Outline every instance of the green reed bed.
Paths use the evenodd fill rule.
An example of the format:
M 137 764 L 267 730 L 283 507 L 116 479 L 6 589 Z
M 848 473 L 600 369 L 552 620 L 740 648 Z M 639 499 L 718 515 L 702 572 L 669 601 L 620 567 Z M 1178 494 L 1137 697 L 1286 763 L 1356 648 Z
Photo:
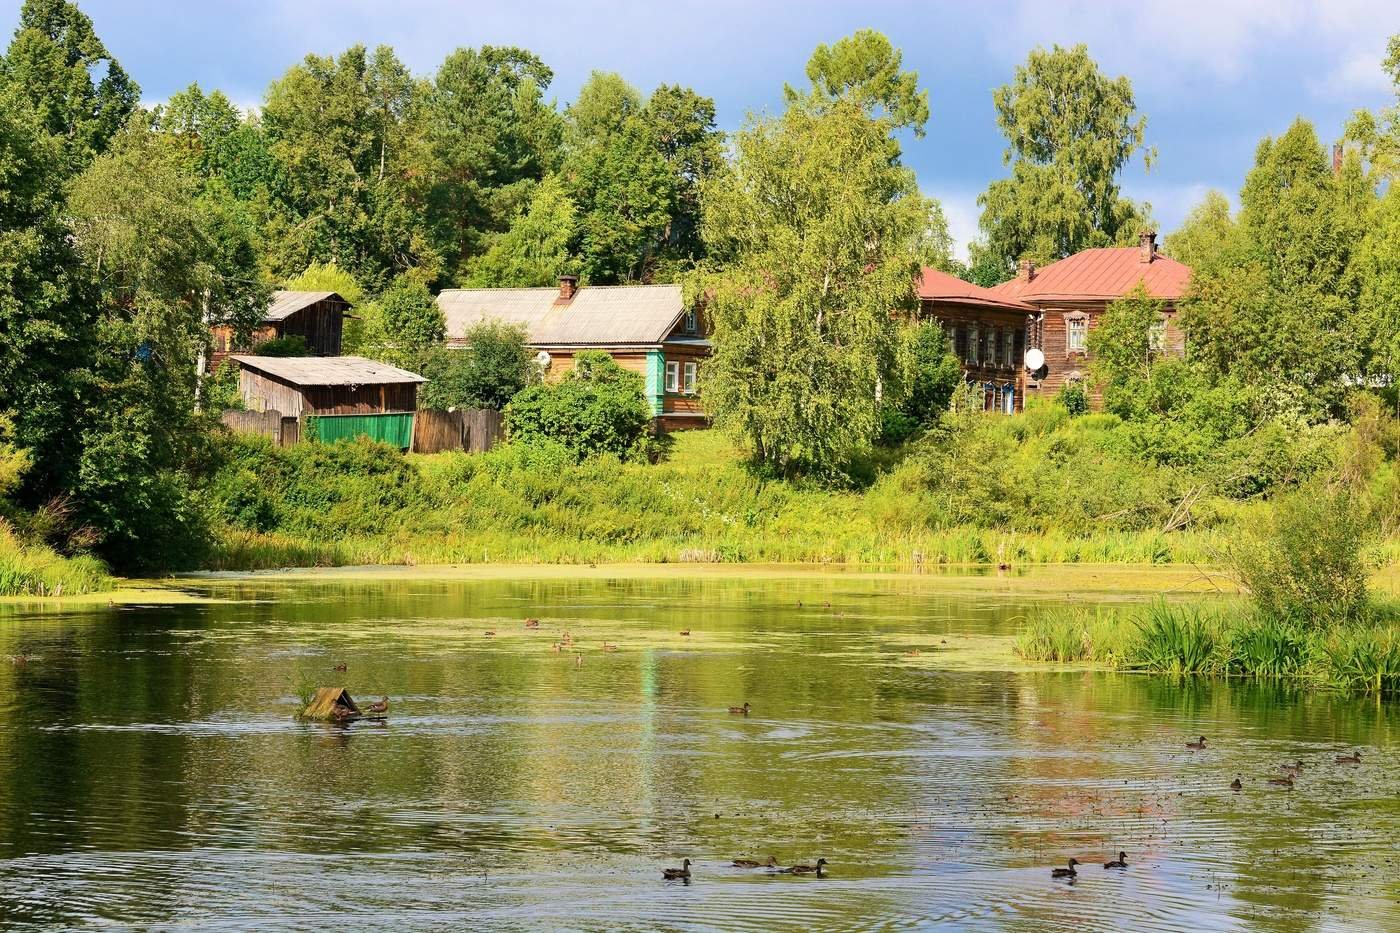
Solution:
M 1268 616 L 1242 600 L 1218 605 L 1153 603 L 1147 606 L 1096 610 L 1053 608 L 1028 621 L 1018 636 L 1017 650 L 1025 659 L 1048 662 L 1093 662 L 1110 668 L 1183 676 L 1229 676 L 1295 680 L 1321 686 L 1381 694 L 1400 693 L 1400 606 L 1373 601 L 1360 621 L 1329 624 L 1321 620 L 1292 620 Z
M 110 588 L 111 582 L 106 566 L 99 560 L 87 556 L 65 557 L 42 545 L 22 542 L 4 522 L 0 520 L 0 596 L 75 596 Z

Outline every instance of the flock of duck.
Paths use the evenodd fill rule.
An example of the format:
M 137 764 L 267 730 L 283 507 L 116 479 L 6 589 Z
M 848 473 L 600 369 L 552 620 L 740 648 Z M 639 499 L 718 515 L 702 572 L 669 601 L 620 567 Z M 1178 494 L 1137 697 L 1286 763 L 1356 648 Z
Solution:
M 770 855 L 766 861 L 738 858 L 732 860 L 729 867 L 743 869 L 765 869 L 774 874 L 812 875 L 823 878 L 827 862 L 825 858 L 819 858 L 814 865 L 799 864 L 779 868 L 776 857 Z M 1279 765 L 1280 775 L 1267 777 L 1266 784 L 1291 789 L 1304 768 L 1304 762 L 1300 760 Z M 692 876 L 691 859 L 685 858 L 680 867 L 663 868 L 663 880 L 689 882 Z M 1085 863 L 1071 857 L 1065 866 L 1051 869 L 1052 878 L 1074 880 L 1078 874 L 1077 868 Z M 1120 850 L 1116 858 L 1103 862 L 1103 868 L 1107 870 L 1124 870 L 1128 868 L 1127 853 Z M 1358 751 L 1348 755 L 1335 755 L 1334 760 L 1337 765 L 1359 765 L 1362 759 Z M 574 640 L 570 633 L 564 632 L 560 640 L 551 647 L 557 652 L 574 647 Z M 1198 751 L 1206 749 L 1208 740 L 1203 734 L 1195 740 L 1184 743 L 1187 750 Z M 746 700 L 742 705 L 727 707 L 728 713 L 748 717 L 753 707 Z M 389 698 L 385 697 L 369 708 L 369 712 L 382 714 L 387 712 Z M 528 618 L 523 622 L 526 629 L 540 628 L 540 619 Z M 1242 791 L 1244 783 L 1237 775 L 1229 786 L 1234 791 Z M 616 644 L 603 642 L 603 651 L 617 650 Z M 336 665 L 335 671 L 345 671 L 345 665 Z M 691 634 L 688 629 L 678 633 L 684 637 Z M 494 636 L 496 631 L 487 630 L 485 636 Z
M 1270 776 L 1265 780 L 1268 785 L 1290 789 L 1294 786 L 1295 780 L 1304 769 L 1304 762 L 1299 758 L 1293 762 L 1279 765 L 1280 775 Z M 1053 878 L 1073 879 L 1077 877 L 1077 867 L 1083 864 L 1075 858 L 1069 858 L 1066 868 L 1052 868 L 1051 874 Z M 1361 755 L 1355 751 L 1348 755 L 1335 755 L 1334 760 L 1336 765 L 1353 766 L 1361 764 Z M 1104 863 L 1104 869 L 1126 869 L 1128 865 L 1126 852 L 1120 851 L 1117 858 Z M 1206 737 L 1202 735 L 1195 740 L 1186 742 L 1186 749 L 1199 752 L 1207 747 Z M 1229 785 L 1232 790 L 1241 791 L 1245 785 L 1238 774 Z

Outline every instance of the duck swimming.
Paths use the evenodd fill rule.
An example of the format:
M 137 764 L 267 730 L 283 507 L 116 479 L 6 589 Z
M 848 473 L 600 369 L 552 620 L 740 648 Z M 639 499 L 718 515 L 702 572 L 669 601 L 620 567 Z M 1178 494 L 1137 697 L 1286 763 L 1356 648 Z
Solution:
M 1280 764 L 1279 769 L 1284 772 L 1291 775 L 1298 775 L 1304 766 L 1301 760 L 1297 760 L 1295 764 Z
M 1075 877 L 1077 874 L 1076 866 L 1080 864 L 1075 858 L 1071 857 L 1068 861 L 1068 867 L 1064 868 L 1056 868 L 1052 869 L 1052 877 L 1057 878 Z
M 750 869 L 763 867 L 766 868 L 774 868 L 778 865 L 775 856 L 769 856 L 765 863 L 749 859 L 734 859 L 731 864 L 734 867 Z
M 1361 761 L 1361 757 L 1358 752 L 1354 752 L 1352 755 L 1346 756 L 1336 756 L 1335 759 L 1336 763 L 1341 764 L 1359 765 Z
M 751 706 L 747 701 L 741 706 L 732 706 L 728 707 L 728 712 L 731 714 L 735 714 L 747 716 L 750 714 Z
M 1120 850 L 1117 859 L 1105 862 L 1103 867 L 1106 869 L 1124 869 L 1128 867 L 1126 860 L 1126 852 Z
M 528 618 L 524 620 L 524 627 L 529 628 L 539 628 L 540 624 L 540 620 L 535 618 Z
M 1275 777 L 1269 778 L 1268 783 L 1271 785 L 1289 788 L 1291 789 L 1294 785 L 1294 778 L 1290 775 L 1282 777 Z
M 691 862 L 688 858 L 683 860 L 682 868 L 669 868 L 663 869 L 663 880 L 689 880 L 691 876 L 690 866 Z
M 389 700 L 387 696 L 383 696 L 380 700 L 373 703 L 368 706 L 365 711 L 370 714 L 380 714 L 387 713 L 389 706 Z
M 1232 790 L 1238 791 L 1242 789 L 1242 782 L 1238 776 L 1232 781 L 1230 786 Z
M 797 874 L 814 874 L 818 877 L 822 877 L 824 869 L 827 863 L 826 858 L 819 858 L 815 866 L 803 864 L 796 865 L 781 869 L 779 869 L 780 873 Z
M 1195 741 L 1186 743 L 1186 748 L 1193 750 L 1203 750 L 1206 746 L 1206 737 L 1202 735 Z

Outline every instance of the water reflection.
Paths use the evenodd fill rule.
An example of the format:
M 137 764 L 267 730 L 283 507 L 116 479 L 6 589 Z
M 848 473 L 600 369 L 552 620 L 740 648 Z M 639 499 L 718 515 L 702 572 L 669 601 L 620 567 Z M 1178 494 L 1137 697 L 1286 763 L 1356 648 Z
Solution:
M 793 579 L 450 582 L 208 583 L 230 602 L 0 619 L 0 654 L 34 654 L 36 660 L 0 671 L 0 921 L 271 924 L 408 926 L 495 923 L 578 927 L 832 927 L 939 922 L 983 929 L 1396 926 L 1400 771 L 1392 706 L 1250 684 L 1186 683 L 1119 674 L 950 671 L 905 657 L 904 640 L 1013 633 L 1027 599 L 950 590 L 945 580 Z M 391 721 L 327 725 L 295 721 L 299 690 L 338 682 L 358 696 L 391 696 Z M 802 878 L 728 868 L 730 858 L 774 855 L 784 864 L 829 859 L 829 878 Z M 1281 761 L 1310 763 L 1291 792 L 1264 783 Z M 1048 870 L 1073 854 L 1087 863 L 1074 885 L 1051 884 Z M 694 859 L 692 885 L 661 885 L 660 867 Z M 1335 768 L 1332 753 L 1362 748 L 1361 768 Z M 1099 865 L 1122 848 L 1130 854 L 1127 872 L 1105 872 Z M 1208 750 L 1187 752 L 1186 737 L 1208 734 Z M 755 709 L 748 719 L 725 711 L 746 699 Z M 574 645 L 552 651 L 567 630 Z

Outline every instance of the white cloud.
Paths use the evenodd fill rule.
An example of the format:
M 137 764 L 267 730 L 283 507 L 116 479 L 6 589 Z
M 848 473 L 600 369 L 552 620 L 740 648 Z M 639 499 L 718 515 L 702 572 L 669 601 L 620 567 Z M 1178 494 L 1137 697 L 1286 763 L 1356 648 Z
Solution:
M 1394 0 L 1178 0 L 1174 2 L 1079 0 L 1050 4 L 1037 0 L 1017 0 L 1013 14 L 1000 21 L 989 41 L 993 48 L 1007 50 L 1016 61 L 1023 57 L 1026 49 L 1038 44 L 1087 42 L 1093 55 L 1112 71 L 1132 74 L 1135 82 L 1172 84 L 1201 73 L 1217 79 L 1232 80 L 1251 70 L 1258 55 L 1277 50 L 1282 43 L 1337 59 L 1343 77 L 1365 71 L 1357 56 L 1378 48 L 1374 39 L 1390 33 L 1376 24 L 1391 21 L 1395 12 Z
M 965 263 L 968 259 L 968 244 L 977 237 L 979 230 L 978 220 L 980 216 L 980 210 L 976 204 L 977 192 L 951 191 L 946 190 L 941 192 L 925 191 L 926 195 L 937 199 L 942 207 L 953 242 L 953 257 Z
M 1374 47 L 1355 50 L 1341 59 L 1333 70 L 1320 79 L 1309 83 L 1309 89 L 1315 94 L 1343 99 L 1353 98 L 1358 93 L 1386 93 L 1392 89 L 1391 80 L 1380 65 L 1385 55 L 1379 42 Z

